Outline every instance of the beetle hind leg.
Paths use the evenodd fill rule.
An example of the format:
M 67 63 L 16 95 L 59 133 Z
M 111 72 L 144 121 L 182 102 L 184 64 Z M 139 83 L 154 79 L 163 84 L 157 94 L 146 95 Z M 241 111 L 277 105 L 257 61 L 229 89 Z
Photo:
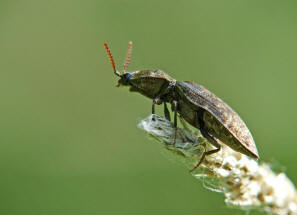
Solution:
M 198 168 L 203 161 L 204 161 L 205 157 L 205 156 L 213 154 L 219 152 L 221 148 L 221 145 L 216 141 L 214 137 L 209 134 L 207 128 L 205 128 L 205 124 L 203 120 L 202 121 L 203 112 L 202 111 L 198 112 L 197 113 L 197 118 L 199 125 L 202 136 L 208 140 L 212 145 L 216 147 L 217 148 L 203 153 L 201 158 L 199 162 L 195 165 L 193 169 L 190 170 L 190 172 L 192 172 L 197 168 Z
M 198 168 L 203 161 L 204 161 L 205 157 L 205 156 L 210 155 L 216 153 L 220 151 L 221 147 L 213 137 L 208 134 L 208 133 L 203 130 L 201 130 L 202 135 L 209 141 L 210 141 L 210 143 L 216 147 L 217 147 L 217 148 L 203 153 L 201 158 L 199 162 L 194 166 L 195 167 L 191 169 L 190 172 L 192 172 L 197 168 Z

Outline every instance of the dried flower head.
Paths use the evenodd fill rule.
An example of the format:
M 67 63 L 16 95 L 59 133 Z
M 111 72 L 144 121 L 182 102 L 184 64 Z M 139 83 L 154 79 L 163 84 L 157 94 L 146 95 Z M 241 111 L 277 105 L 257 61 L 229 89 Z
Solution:
M 267 163 L 260 163 L 244 155 L 234 151 L 227 146 L 223 146 L 221 151 L 213 155 L 208 156 L 198 169 L 191 174 L 198 179 L 202 179 L 208 189 L 218 192 L 222 192 L 225 196 L 225 201 L 227 205 L 245 210 L 250 210 L 255 209 L 267 212 L 268 214 L 287 215 L 297 214 L 297 193 L 293 184 L 284 173 L 275 174 Z M 140 122 L 138 126 L 159 142 L 163 144 L 166 149 L 175 154 L 177 158 L 185 164 L 190 169 L 199 161 L 204 151 L 213 147 L 198 131 L 194 132 L 180 119 L 185 128 L 177 128 L 176 144 L 174 146 L 174 133 L 175 129 L 172 123 L 157 115 L 151 115 Z

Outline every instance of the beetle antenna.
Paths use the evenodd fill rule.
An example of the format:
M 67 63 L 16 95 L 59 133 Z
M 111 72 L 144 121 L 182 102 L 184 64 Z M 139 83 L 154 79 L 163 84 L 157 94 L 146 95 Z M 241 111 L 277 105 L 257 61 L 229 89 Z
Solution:
M 124 73 L 126 73 L 127 68 L 130 62 L 130 60 L 132 52 L 132 46 L 133 44 L 131 40 L 128 44 L 128 49 L 124 65 Z
M 114 60 L 113 59 L 112 55 L 108 47 L 107 43 L 103 42 L 105 43 L 103 44 L 105 49 L 106 49 L 108 56 L 110 60 L 110 62 L 114 72 L 114 74 L 120 77 L 121 77 L 120 73 L 116 71 L 115 64 Z

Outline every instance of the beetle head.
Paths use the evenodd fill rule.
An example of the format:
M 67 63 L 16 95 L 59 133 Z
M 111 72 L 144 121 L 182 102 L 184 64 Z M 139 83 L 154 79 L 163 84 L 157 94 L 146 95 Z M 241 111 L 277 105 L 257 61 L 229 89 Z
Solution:
M 165 73 L 160 70 L 144 70 L 132 72 L 130 73 L 126 72 L 128 65 L 130 61 L 132 50 L 132 42 L 128 42 L 128 50 L 126 58 L 124 65 L 123 73 L 117 72 L 114 61 L 110 51 L 106 43 L 103 43 L 109 57 L 113 70 L 114 74 L 119 77 L 118 83 L 117 87 L 126 86 L 130 86 L 130 91 L 138 92 L 145 96 L 153 99 L 159 94 L 162 89 L 166 94 L 169 89 L 165 89 L 170 83 L 176 81 Z
M 132 43 L 131 40 L 128 44 L 128 51 L 126 56 L 126 60 L 125 60 L 123 72 L 122 74 L 116 70 L 115 63 L 113 59 L 112 55 L 106 43 L 104 43 L 104 46 L 106 50 L 112 66 L 114 74 L 120 77 L 117 87 L 126 86 L 130 85 L 129 79 L 132 77 L 132 73 L 130 73 L 126 72 L 128 65 L 129 65 L 132 52 Z
M 130 79 L 132 76 L 132 74 L 130 73 L 126 73 L 128 72 L 124 73 L 120 75 L 120 79 L 118 81 L 117 87 L 128 86 L 130 86 L 131 85 L 130 80 Z

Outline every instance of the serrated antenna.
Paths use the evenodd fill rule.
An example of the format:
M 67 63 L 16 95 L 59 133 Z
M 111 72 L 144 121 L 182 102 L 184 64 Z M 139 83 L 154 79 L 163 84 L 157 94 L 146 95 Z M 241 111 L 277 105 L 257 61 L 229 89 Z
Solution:
M 106 49 L 108 56 L 110 60 L 110 62 L 114 72 L 114 74 L 120 77 L 121 76 L 119 72 L 117 72 L 115 67 L 115 63 L 113 59 L 112 55 L 108 47 L 107 43 L 104 42 L 103 44 L 105 49 Z
M 131 57 L 132 53 L 132 46 L 133 44 L 131 40 L 128 44 L 128 49 L 125 61 L 123 70 L 124 72 L 125 74 L 127 69 L 127 68 L 130 62 Z

